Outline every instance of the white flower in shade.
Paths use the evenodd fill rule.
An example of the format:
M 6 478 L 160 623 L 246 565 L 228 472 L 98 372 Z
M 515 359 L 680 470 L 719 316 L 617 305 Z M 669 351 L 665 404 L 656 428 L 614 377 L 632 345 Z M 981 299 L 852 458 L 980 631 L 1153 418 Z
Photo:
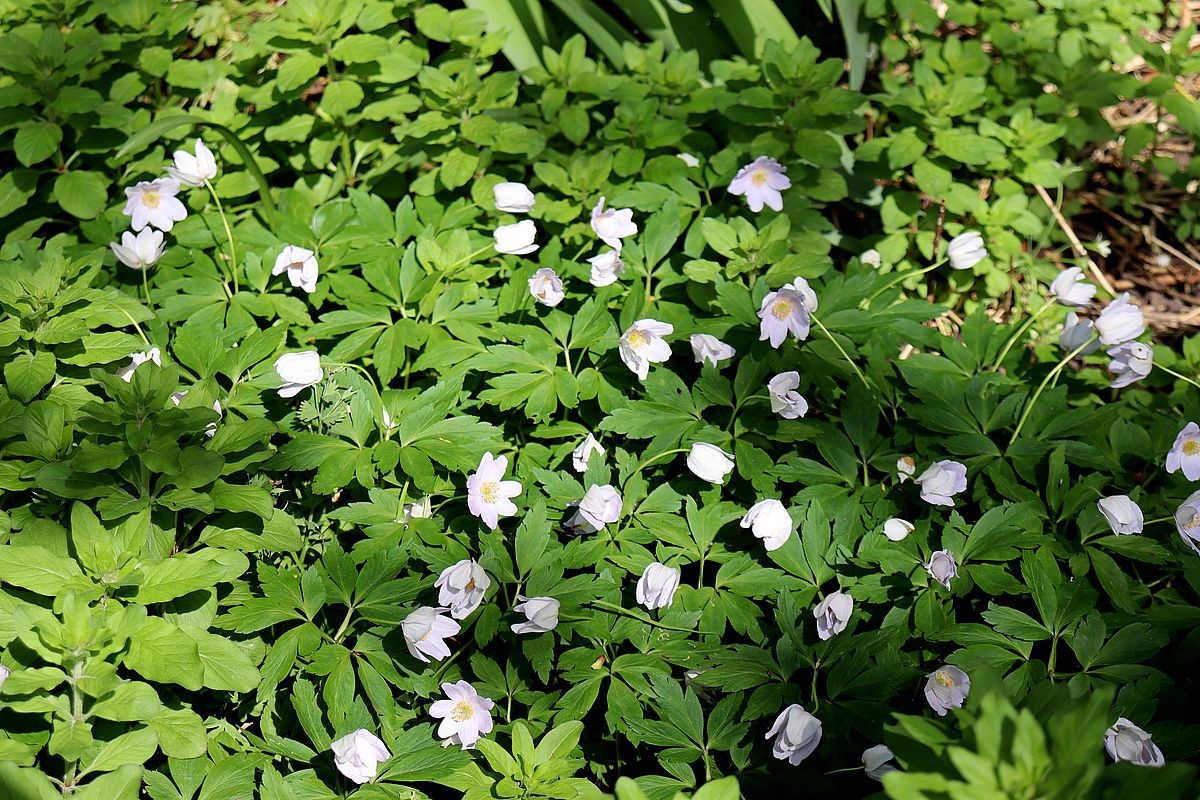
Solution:
M 958 575 L 957 563 L 952 552 L 948 550 L 940 550 L 932 553 L 929 561 L 924 565 L 930 577 L 943 585 L 946 589 L 950 589 L 951 580 Z
M 182 184 L 194 187 L 204 186 L 205 182 L 213 180 L 217 174 L 217 167 L 214 155 L 199 137 L 195 142 L 195 154 L 190 154 L 183 150 L 176 150 L 173 155 L 174 165 L 166 168 L 168 175 Z
M 1160 767 L 1165 766 L 1165 759 L 1160 749 L 1151 741 L 1151 735 L 1124 717 L 1120 717 L 1105 733 L 1104 745 L 1107 752 L 1114 761 L 1125 761 L 1139 766 Z
M 148 224 L 163 231 L 170 231 L 175 223 L 184 220 L 187 216 L 187 209 L 176 196 L 181 188 L 179 182 L 173 179 L 158 179 L 153 181 L 141 182 L 124 190 L 127 200 L 122 213 L 131 216 L 131 226 L 134 231 L 142 231 Z
M 811 313 L 817 309 L 817 297 L 803 278 L 796 281 L 768 294 L 763 298 L 758 315 L 760 319 L 760 340 L 769 340 L 773 348 L 778 348 L 786 338 L 789 331 L 799 342 L 808 338 L 811 321 Z
M 779 715 L 764 738 L 770 739 L 774 737 L 772 753 L 775 758 L 788 760 L 791 765 L 797 765 L 814 752 L 822 738 L 822 723 L 797 703 L 787 706 Z
M 307 388 L 320 382 L 324 377 L 319 354 L 314 351 L 303 351 L 296 353 L 287 353 L 280 356 L 274 363 L 274 367 L 283 385 L 278 390 L 279 397 L 290 398 Z
M 1061 271 L 1049 287 L 1050 295 L 1058 304 L 1072 308 L 1085 306 L 1091 301 L 1097 290 L 1095 286 L 1082 280 L 1082 270 L 1076 266 Z
M 1134 341 L 1130 341 L 1107 350 L 1107 354 L 1113 359 L 1107 367 L 1109 373 L 1115 376 L 1109 388 L 1123 388 L 1142 378 L 1148 376 L 1153 368 L 1153 349 L 1148 345 Z
M 1144 317 L 1140 309 L 1129 301 L 1129 293 L 1122 293 L 1104 308 L 1095 322 L 1095 329 L 1099 336 L 1099 341 L 1105 345 L 1118 345 L 1136 338 L 1145 331 Z
M 762 539 L 766 550 L 773 551 L 783 546 L 793 533 L 794 524 L 785 506 L 778 499 L 767 499 L 755 503 L 744 516 L 740 522 L 741 528 L 750 528 L 755 537 Z
M 700 166 L 700 160 L 693 155 L 686 153 L 678 153 L 675 157 L 681 160 L 690 168 L 694 168 Z
M 945 716 L 950 708 L 961 708 L 969 693 L 970 685 L 969 676 L 957 667 L 947 665 L 928 674 L 924 692 L 927 702 L 939 716 Z
M 442 571 L 434 585 L 439 591 L 439 605 L 448 607 L 452 617 L 462 620 L 476 610 L 483 601 L 486 589 L 490 587 L 490 579 L 480 565 L 472 559 L 463 559 Z
M 651 610 L 670 606 L 680 583 L 681 570 L 656 562 L 651 562 L 645 569 L 637 584 L 636 591 L 636 601 Z
M 1196 554 L 1200 554 L 1200 516 L 1200 490 L 1188 497 L 1178 508 L 1174 515 L 1174 519 L 1179 533 L 1184 542 L 1190 546 Z
M 552 597 L 540 597 L 528 598 L 518 594 L 517 598 L 520 602 L 514 606 L 514 610 L 525 615 L 528 621 L 511 625 L 512 631 L 517 634 L 538 634 L 550 632 L 557 626 L 560 607 L 560 602 Z
M 376 777 L 378 764 L 390 758 L 391 754 L 383 741 L 365 729 L 360 729 L 333 742 L 331 748 L 334 755 L 334 763 L 339 772 L 356 784 L 367 784 Z
M 576 472 L 582 473 L 587 470 L 589 460 L 592 453 L 599 453 L 602 457 L 606 451 L 595 438 L 593 434 L 589 433 L 582 443 L 579 444 L 572 453 L 572 466 Z
M 898 482 L 902 483 L 911 478 L 915 475 L 915 461 L 910 457 L 905 456 L 897 459 L 896 466 Z
M 907 537 L 914 529 L 914 525 L 910 522 L 899 518 L 890 518 L 884 524 L 883 533 L 890 541 L 897 542 L 901 541 Z
M 717 446 L 701 442 L 692 443 L 686 462 L 690 471 L 703 480 L 720 485 L 724 483 L 724 479 L 734 468 L 733 454 L 727 453 Z
M 186 390 L 173 393 L 170 397 L 171 401 L 177 408 L 181 403 L 187 396 L 189 391 Z M 217 425 L 215 421 L 208 424 L 205 429 L 205 436 L 210 437 L 215 436 Z M 217 414 L 219 418 L 223 417 L 223 410 L 218 400 L 214 401 L 212 407 Z
M 127 231 L 122 233 L 122 244 L 113 243 L 109 244 L 113 253 L 120 262 L 135 270 L 144 270 L 158 261 L 164 251 L 163 232 L 150 228 L 145 228 L 135 235 Z
M 988 256 L 981 234 L 975 231 L 967 231 L 951 239 L 946 252 L 951 267 L 956 270 L 962 270 L 971 269 Z
M 530 293 L 537 301 L 549 307 L 557 306 L 564 298 L 563 283 L 552 268 L 541 268 L 535 272 L 528 282 Z
M 809 408 L 807 401 L 797 390 L 800 383 L 798 372 L 794 371 L 788 371 L 777 375 L 770 380 L 767 387 L 772 411 L 787 419 L 795 419 L 805 416 Z
M 495 206 L 498 211 L 517 213 L 527 213 L 532 209 L 536 201 L 535 195 L 531 192 L 525 184 L 518 182 L 500 182 L 493 187 Z
M 618 250 L 607 250 L 602 253 L 588 259 L 591 268 L 589 281 L 594 286 L 601 287 L 613 284 L 624 271 L 624 265 Z
M 4 683 L 11 674 L 11 670 L 3 665 L 0 665 L 0 688 L 2 688 Z
M 1186 478 L 1191 481 L 1200 480 L 1200 427 L 1194 422 L 1188 422 L 1180 431 L 1166 457 L 1166 469 L 1169 474 L 1181 470 Z
M 859 257 L 861 263 L 866 266 L 877 269 L 882 266 L 882 256 L 876 249 L 869 249 L 861 254 Z
M 431 658 L 438 661 L 449 657 L 451 651 L 444 640 L 459 633 L 461 628 L 458 622 L 443 615 L 449 609 L 442 607 L 421 607 L 406 616 L 401 623 L 401 628 L 408 650 L 412 656 L 428 664 Z
M 493 730 L 493 723 L 490 713 L 495 704 L 491 699 L 483 697 L 466 681 L 461 680 L 456 683 L 444 683 L 440 685 L 448 699 L 436 701 L 431 705 L 430 715 L 441 720 L 436 734 L 450 744 L 460 744 L 463 750 L 473 749 L 478 740 Z
M 535 223 L 531 220 L 523 220 L 516 223 L 497 227 L 494 232 L 495 248 L 499 253 L 517 255 L 524 255 L 535 251 L 540 247 L 535 242 L 537 232 Z
M 710 362 L 714 367 L 719 367 L 719 362 L 733 358 L 736 354 L 736 350 L 724 342 L 709 334 L 691 334 L 690 341 L 696 363 Z
M 430 497 L 426 496 L 419 500 L 408 503 L 403 506 L 403 517 L 406 524 L 413 519 L 427 519 L 432 517 L 432 506 Z
M 851 616 L 853 605 L 853 598 L 847 593 L 837 591 L 828 595 L 814 608 L 813 613 L 816 623 L 818 637 L 822 640 L 827 640 L 845 629 Z
M 132 381 L 133 375 L 137 368 L 144 363 L 152 363 L 157 366 L 161 366 L 161 350 L 157 347 L 153 347 L 149 350 L 144 352 L 136 352 L 131 355 L 131 363 L 124 367 L 118 370 L 116 374 L 127 383 Z
M 575 515 L 565 524 L 576 533 L 592 533 L 601 529 L 607 524 L 616 522 L 620 518 L 622 507 L 622 500 L 617 490 L 611 485 L 592 485 L 578 503 Z
M 1071 352 L 1090 342 L 1079 354 L 1085 356 L 1095 352 L 1100 348 L 1100 341 L 1091 341 L 1095 334 L 1095 327 L 1092 321 L 1078 316 L 1075 312 L 1068 312 L 1064 320 L 1063 329 L 1059 338 L 1059 344 L 1062 349 Z
M 469 476 L 467 481 L 468 497 L 468 506 L 471 513 L 478 517 L 492 530 L 497 529 L 499 517 L 515 516 L 518 507 L 510 500 L 521 493 L 523 486 L 516 480 L 502 480 L 508 465 L 506 456 L 493 457 L 490 452 L 486 452 L 481 460 L 477 471 Z
M 1138 504 L 1125 495 L 1117 495 L 1103 498 L 1097 502 L 1097 507 L 1108 523 L 1113 533 L 1117 535 L 1123 535 L 1141 533 L 1143 529 L 1144 521 L 1143 513 Z
M 290 245 L 284 247 L 276 259 L 272 271 L 274 277 L 286 272 L 289 281 L 293 287 L 299 287 L 308 293 L 312 293 L 315 289 L 318 273 L 318 264 L 314 251 L 301 247 Z
M 761 212 L 765 205 L 776 211 L 781 211 L 783 207 L 782 192 L 790 187 L 791 183 L 786 174 L 787 168 L 772 158 L 761 156 L 740 169 L 729 185 L 729 194 L 745 196 L 750 210 L 756 213 Z
M 922 486 L 920 494 L 922 499 L 931 504 L 954 506 L 953 495 L 960 493 L 966 489 L 966 467 L 961 463 L 951 460 L 942 460 L 931 465 L 914 481 Z
M 671 354 L 670 346 L 662 337 L 672 334 L 674 329 L 670 324 L 651 319 L 642 319 L 635 322 L 622 336 L 619 341 L 619 354 L 621 359 L 640 380 L 645 380 L 651 363 L 659 363 L 667 361 Z
M 598 204 L 591 212 L 591 227 L 595 234 L 606 244 L 619 253 L 622 248 L 621 239 L 635 235 L 638 231 L 638 227 L 632 220 L 632 210 L 628 208 L 604 210 L 606 197 L 601 197 Z
M 862 755 L 862 761 L 867 776 L 880 782 L 883 776 L 898 769 L 895 765 L 887 763 L 894 758 L 894 754 L 886 745 L 880 744 L 867 749 Z

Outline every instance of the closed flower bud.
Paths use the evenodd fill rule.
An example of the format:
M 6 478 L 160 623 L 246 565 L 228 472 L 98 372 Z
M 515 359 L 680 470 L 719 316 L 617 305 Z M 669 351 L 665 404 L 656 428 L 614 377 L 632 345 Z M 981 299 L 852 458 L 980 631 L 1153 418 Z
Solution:
M 636 591 L 637 602 L 652 610 L 658 608 L 669 607 L 680 584 L 680 570 L 657 562 L 653 562 L 647 566 L 637 584 Z
M 1109 349 L 1107 353 L 1113 359 L 1106 369 L 1115 377 L 1109 388 L 1122 388 L 1150 374 L 1153 368 L 1153 349 L 1149 346 L 1139 342 L 1133 341 Z
M 1062 270 L 1049 287 L 1051 298 L 1061 305 L 1068 307 L 1079 307 L 1087 305 L 1093 298 L 1097 290 L 1094 285 L 1085 282 L 1081 280 L 1082 271 L 1078 266 Z
M 1130 302 L 1128 293 L 1122 293 L 1102 310 L 1094 325 L 1100 341 L 1103 345 L 1118 345 L 1136 338 L 1145 331 L 1144 317 L 1139 308 Z
M 1059 345 L 1064 351 L 1071 352 L 1082 347 L 1092 339 L 1095 333 L 1095 327 L 1091 320 L 1081 318 L 1074 312 L 1069 312 L 1065 317 L 1064 326 L 1059 338 Z M 1101 347 L 1100 342 L 1096 340 L 1087 345 L 1079 354 L 1085 356 L 1095 352 Z
M 880 253 L 874 249 L 869 249 L 861 254 L 859 257 L 861 263 L 866 266 L 877 269 L 882 266 L 882 258 Z
M 409 614 L 401 623 L 401 630 L 410 654 L 422 662 L 429 663 L 429 658 L 440 661 L 450 655 L 450 650 L 444 640 L 459 633 L 461 628 L 458 622 L 442 615 L 450 609 L 442 607 L 421 607 Z
M 947 506 L 955 506 L 953 496 L 966 489 L 966 469 L 963 464 L 950 460 L 943 460 L 935 463 L 926 469 L 915 481 L 921 486 L 920 497 L 928 503 Z
M 971 269 L 988 256 L 981 234 L 975 231 L 967 231 L 951 239 L 946 252 L 951 267 L 956 270 L 964 270 Z
M 490 579 L 480 565 L 471 559 L 464 559 L 442 571 L 434 586 L 439 589 L 439 604 L 450 609 L 451 616 L 457 619 L 463 619 L 477 609 L 483 600 L 486 589 L 490 587 Z
M 540 247 L 535 242 L 537 232 L 535 223 L 531 220 L 523 220 L 513 224 L 497 227 L 494 232 L 495 248 L 498 252 L 505 254 L 524 255 L 535 251 Z
M 519 604 L 514 606 L 514 610 L 525 615 L 528 621 L 511 625 L 512 631 L 517 634 L 538 634 L 550 632 L 557 626 L 560 602 L 552 597 L 541 597 L 529 598 L 518 595 Z
M 1188 481 L 1200 480 L 1200 427 L 1194 422 L 1188 422 L 1177 436 L 1166 458 L 1166 472 L 1173 473 L 1181 470 Z
M 762 540 L 766 550 L 773 551 L 783 546 L 793 533 L 794 524 L 786 508 L 778 499 L 767 499 L 754 504 L 740 521 L 740 528 L 751 528 L 754 536 Z
M 733 455 L 712 444 L 697 442 L 691 446 L 686 462 L 690 471 L 703 480 L 720 485 L 724 483 L 724 479 L 734 468 Z
M 907 537 L 914 529 L 914 525 L 906 520 L 895 518 L 890 518 L 884 524 L 884 534 L 890 541 L 897 542 L 901 541 Z
M 1151 735 L 1124 717 L 1120 717 L 1111 727 L 1106 730 L 1104 743 L 1106 751 L 1114 761 L 1125 761 L 1139 766 L 1160 767 L 1165 766 L 1165 760 L 1161 751 L 1151 740 Z
M 928 574 L 936 581 L 942 584 L 945 588 L 949 589 L 951 580 L 958 575 L 957 565 L 953 554 L 948 550 L 941 550 L 933 553 L 930 559 L 925 565 Z
M 798 704 L 791 704 L 780 713 L 765 738 L 774 740 L 772 746 L 772 753 L 775 758 L 788 760 L 791 765 L 797 765 L 814 752 L 822 738 L 822 726 L 820 721 Z
M 818 637 L 822 640 L 826 640 L 843 631 L 847 625 L 853 609 L 853 598 L 847 593 L 836 591 L 827 596 L 814 608 L 813 612 L 816 622 Z
M 933 710 L 940 716 L 945 716 L 950 708 L 961 708 L 969 693 L 970 680 L 967 674 L 957 667 L 947 665 L 927 675 L 927 680 L 924 690 L 925 697 Z
M 719 367 L 719 362 L 733 358 L 737 353 L 731 346 L 709 334 L 692 334 L 689 340 L 692 348 L 696 363 L 710 362 L 714 367 Z
M 787 419 L 795 419 L 805 416 L 809 408 L 807 401 L 797 390 L 800 383 L 798 372 L 794 371 L 789 371 L 778 374 L 769 381 L 767 388 L 772 411 Z
M 575 448 L 572 454 L 572 465 L 575 471 L 581 473 L 585 472 L 588 467 L 591 454 L 597 453 L 603 456 L 605 452 L 605 448 L 598 443 L 593 434 L 589 433 L 583 442 Z
M 576 533 L 593 533 L 603 528 L 606 524 L 618 522 L 622 508 L 622 500 L 616 489 L 610 485 L 592 485 L 577 505 L 577 512 L 566 525 Z
M 909 456 L 899 458 L 896 463 L 897 477 L 899 483 L 902 483 L 911 478 L 915 475 L 915 461 Z
M 1126 495 L 1117 495 L 1103 498 L 1097 502 L 1097 507 L 1105 518 L 1114 534 L 1121 535 L 1142 533 L 1144 521 L 1143 513 L 1139 506 Z
M 493 187 L 495 206 L 497 210 L 515 213 L 528 213 L 535 204 L 536 198 L 525 184 L 517 182 L 500 182 Z
M 312 351 L 304 351 L 297 353 L 288 353 L 280 356 L 273 364 L 276 372 L 283 384 L 278 390 L 279 396 L 285 398 L 293 397 L 301 391 L 321 381 L 324 377 L 318 352 Z
M 334 755 L 334 765 L 347 778 L 357 784 L 364 784 L 376 778 L 378 764 L 392 757 L 383 741 L 364 729 L 360 729 L 333 742 L 331 748 Z
M 894 758 L 894 754 L 886 745 L 880 744 L 867 749 L 862 755 L 862 761 L 867 776 L 880 782 L 883 776 L 898 769 L 895 765 L 888 763 Z

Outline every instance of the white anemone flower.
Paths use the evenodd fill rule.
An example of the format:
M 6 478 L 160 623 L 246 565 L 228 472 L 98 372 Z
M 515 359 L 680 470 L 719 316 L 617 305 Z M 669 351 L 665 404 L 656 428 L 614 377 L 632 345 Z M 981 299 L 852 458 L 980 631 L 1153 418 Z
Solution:
M 772 753 L 775 758 L 782 760 L 786 759 L 791 765 L 796 766 L 815 751 L 822 737 L 822 724 L 818 719 L 798 704 L 791 704 L 780 713 L 765 737 L 769 739 L 774 738 Z
M 428 664 L 431 658 L 438 661 L 450 656 L 451 650 L 444 640 L 459 633 L 461 629 L 460 623 L 443 615 L 449 608 L 439 607 L 421 607 L 407 615 L 401 623 L 401 628 L 407 648 L 413 657 Z
M 822 640 L 827 640 L 846 629 L 853 609 L 853 599 L 850 594 L 839 591 L 835 591 L 824 598 L 813 610 L 818 636 Z
M 1061 271 L 1049 287 L 1050 297 L 1060 305 L 1072 308 L 1077 308 L 1087 305 L 1093 298 L 1097 290 L 1096 286 L 1082 280 L 1082 270 L 1076 266 Z
M 1080 356 L 1087 356 L 1097 351 L 1101 345 L 1099 341 L 1093 339 L 1095 332 L 1095 325 L 1091 320 L 1079 317 L 1075 312 L 1068 312 L 1064 320 L 1063 329 L 1059 338 L 1059 347 L 1070 353 L 1083 346 Z
M 597 205 L 591 212 L 591 227 L 595 234 L 607 245 L 618 253 L 622 250 L 621 239 L 637 234 L 639 228 L 632 220 L 632 208 L 604 210 L 606 198 L 602 196 Z
M 542 268 L 537 270 L 528 282 L 529 290 L 536 301 L 550 307 L 556 307 L 564 298 L 563 283 L 553 269 L 547 268 Z
M 975 231 L 967 231 L 951 239 L 946 252 L 951 267 L 956 270 L 964 270 L 971 269 L 988 256 L 981 234 Z
M 736 350 L 728 344 L 709 334 L 692 334 L 689 339 L 696 362 L 701 364 L 707 361 L 715 367 L 719 367 L 719 362 L 731 359 L 736 355 Z
M 624 270 L 624 264 L 620 256 L 619 250 L 607 250 L 598 255 L 587 259 L 591 267 L 589 281 L 593 286 L 602 287 L 615 283 Z
M 314 251 L 299 246 L 289 245 L 284 247 L 276 259 L 272 271 L 274 277 L 286 272 L 289 281 L 293 287 L 298 287 L 307 293 L 312 293 L 315 289 L 318 273 L 318 264 Z
M 197 138 L 195 142 L 195 154 L 190 154 L 183 150 L 176 150 L 173 155 L 174 164 L 165 168 L 168 175 L 182 184 L 193 187 L 199 187 L 216 178 L 217 174 L 217 166 L 213 152 L 205 145 L 201 139 Z
M 690 168 L 700 167 L 700 160 L 691 154 L 680 152 L 682 153 L 677 153 L 675 157 L 681 160 Z
M 717 446 L 702 442 L 695 442 L 691 446 L 686 460 L 686 464 L 690 471 L 703 480 L 719 485 L 723 484 L 725 478 L 734 468 L 733 454 L 727 453 Z
M 379 763 L 388 760 L 391 755 L 383 741 L 365 729 L 359 729 L 331 743 L 331 749 L 334 755 L 334 765 L 345 777 L 359 785 L 368 783 L 376 777 Z
M 566 524 L 568 528 L 577 533 L 593 533 L 599 531 L 607 524 L 614 523 L 619 520 L 622 508 L 622 498 L 614 486 L 607 485 L 592 485 L 578 503 L 576 512 Z
M 499 253 L 517 255 L 525 255 L 535 251 L 540 247 L 535 243 L 537 230 L 535 223 L 531 220 L 523 220 L 516 223 L 497 227 L 494 232 L 495 248 Z
M 769 340 L 772 347 L 778 349 L 790 332 L 799 342 L 808 339 L 811 321 L 811 313 L 816 310 L 818 304 L 816 295 L 804 279 L 798 278 L 790 284 L 768 294 L 763 298 L 758 315 L 760 319 L 760 340 Z
M 798 372 L 794 371 L 788 371 L 777 375 L 770 380 L 767 387 L 772 411 L 787 419 L 797 419 L 805 416 L 809 410 L 809 406 L 806 400 L 797 390 L 800 384 Z
M 478 470 L 469 476 L 467 481 L 468 497 L 468 506 L 471 513 L 478 517 L 492 530 L 497 529 L 499 518 L 512 516 L 517 513 L 517 507 L 510 499 L 522 493 L 522 484 L 514 480 L 502 480 L 508 465 L 507 456 L 494 457 L 487 451 L 481 459 Z
M 441 720 L 436 734 L 450 744 L 460 744 L 463 750 L 473 749 L 480 738 L 493 731 L 493 721 L 490 713 L 495 703 L 489 698 L 483 697 L 464 679 L 454 683 L 444 683 L 440 685 L 447 698 L 433 703 L 430 709 L 431 716 Z
M 1153 368 L 1153 349 L 1148 345 L 1135 341 L 1131 341 L 1108 349 L 1107 353 L 1112 359 L 1107 368 L 1108 372 L 1114 376 L 1114 380 L 1110 384 L 1110 388 L 1123 388 L 1150 374 Z
M 280 356 L 274 363 L 275 371 L 283 384 L 278 390 L 279 397 L 289 398 L 320 382 L 324 377 L 319 354 L 314 351 L 303 351 L 296 353 L 287 353 Z
M 763 540 L 766 551 L 773 551 L 783 546 L 791 536 L 795 526 L 785 506 L 778 499 L 767 499 L 758 502 L 752 506 L 739 523 L 741 528 L 750 528 L 754 536 Z
M 575 448 L 572 454 L 572 465 L 575 471 L 581 473 L 586 472 L 591 454 L 596 452 L 602 456 L 606 453 L 605 449 L 595 438 L 593 434 L 589 433 L 582 443 Z
M 1167 473 L 1174 473 L 1181 470 L 1188 481 L 1200 480 L 1200 426 L 1193 422 L 1188 422 L 1180 431 L 1167 455 L 1165 465 Z
M 144 363 L 152 363 L 157 366 L 161 366 L 161 350 L 157 347 L 153 347 L 149 350 L 144 352 L 136 352 L 131 355 L 131 363 L 118 370 L 116 374 L 127 383 L 132 381 L 133 375 L 137 368 Z
M 786 174 L 787 168 L 774 159 L 764 156 L 760 156 L 752 162 L 742 167 L 728 186 L 730 194 L 745 196 L 750 210 L 756 213 L 761 212 L 765 205 L 775 211 L 781 211 L 783 207 L 782 192 L 790 187 L 791 183 Z
M 650 364 L 665 362 L 670 358 L 671 353 L 670 346 L 662 337 L 672 334 L 674 329 L 670 324 L 647 318 L 636 321 L 622 336 L 619 341 L 619 356 L 628 368 L 635 373 L 640 380 L 644 381 L 648 374 Z
M 525 615 L 527 621 L 511 625 L 511 630 L 518 635 L 547 633 L 555 629 L 559 621 L 558 616 L 560 608 L 560 601 L 552 597 L 536 597 L 530 598 L 518 594 L 517 598 L 520 602 L 514 606 L 514 611 Z
M 151 228 L 144 228 L 135 235 L 127 231 L 122 233 L 122 244 L 113 243 L 109 244 L 113 253 L 120 262 L 133 269 L 141 271 L 156 263 L 164 253 L 164 237 L 162 232 Z
M 181 188 L 179 182 L 174 179 L 158 179 L 153 181 L 144 181 L 124 189 L 128 201 L 122 210 L 124 214 L 131 216 L 131 226 L 134 231 L 140 231 L 148 225 L 164 231 L 170 231 L 176 222 L 184 220 L 188 215 L 186 207 L 176 196 Z
M 451 616 L 456 619 L 464 619 L 476 610 L 483 601 L 486 590 L 491 586 L 490 578 L 478 563 L 471 559 L 462 559 L 441 572 L 434 585 L 439 591 L 438 605 L 449 608 Z
M 1118 345 L 1135 339 L 1145 331 L 1144 317 L 1140 309 L 1129 301 L 1129 293 L 1122 293 L 1102 310 L 1094 324 L 1101 344 L 1108 345 Z
M 681 573 L 678 568 L 668 566 L 658 562 L 652 562 L 645 569 L 637 584 L 636 593 L 637 602 L 652 610 L 670 606 L 679 587 Z
M 528 213 L 536 203 L 536 197 L 525 184 L 518 182 L 500 182 L 493 187 L 493 191 L 496 210 L 514 213 Z

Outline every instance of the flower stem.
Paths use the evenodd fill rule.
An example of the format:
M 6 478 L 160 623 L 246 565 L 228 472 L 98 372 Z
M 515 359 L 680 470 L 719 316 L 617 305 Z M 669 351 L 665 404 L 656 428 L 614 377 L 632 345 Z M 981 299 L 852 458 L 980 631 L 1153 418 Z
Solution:
M 1016 343 L 1032 325 L 1037 318 L 1048 309 L 1054 307 L 1054 303 L 1046 303 L 1031 315 L 1026 318 L 1008 340 L 997 358 L 991 368 L 992 371 L 998 370 L 1003 363 L 1005 358 Z
M 143 287 L 146 299 L 147 307 L 153 312 L 154 307 L 151 297 L 148 281 L 148 267 L 141 270 Z M 141 333 L 140 328 L 139 329 L 139 333 Z
M 237 293 L 239 288 L 237 275 L 238 265 L 236 254 L 236 246 L 225 211 L 213 184 L 205 178 L 205 185 L 213 198 L 224 227 L 230 252 L 230 270 L 233 286 L 233 294 Z
M 1182 380 L 1200 389 L 1200 384 L 1195 379 L 1186 377 L 1186 376 L 1166 367 L 1156 364 L 1154 366 L 1173 376 L 1178 379 Z
M 638 473 L 644 468 L 663 458 L 674 454 L 690 452 L 689 449 L 679 448 L 665 451 L 639 464 L 626 480 L 625 483 Z
M 645 615 L 630 610 L 623 607 L 600 600 L 585 601 L 585 605 L 593 606 L 607 610 L 620 615 L 628 617 L 661 629 L 687 633 L 698 633 L 702 635 L 721 635 L 717 632 L 699 631 L 694 629 L 668 625 L 657 621 Z
M 1094 335 L 1077 348 L 1069 353 L 1048 373 L 1025 406 L 1021 416 L 1008 444 L 1011 446 L 1017 439 L 1034 406 L 1042 393 L 1051 380 L 1055 379 L 1065 366 L 1069 362 L 1089 346 L 1096 337 Z
M 739 399 L 734 406 L 729 420 L 724 429 L 725 431 L 729 431 L 738 416 L 743 405 L 751 400 L 760 399 L 769 401 L 771 399 L 770 395 L 765 395 L 755 394 Z
M 901 273 L 895 276 L 882 287 L 869 296 L 864 304 L 859 306 L 868 305 L 882 294 L 898 284 L 903 282 L 909 278 L 918 277 L 934 270 L 946 262 L 946 257 L 938 260 L 926 267 Z
M 868 389 L 873 388 L 871 383 L 832 334 L 815 315 L 810 315 L 810 318 L 829 339 L 842 356 Z

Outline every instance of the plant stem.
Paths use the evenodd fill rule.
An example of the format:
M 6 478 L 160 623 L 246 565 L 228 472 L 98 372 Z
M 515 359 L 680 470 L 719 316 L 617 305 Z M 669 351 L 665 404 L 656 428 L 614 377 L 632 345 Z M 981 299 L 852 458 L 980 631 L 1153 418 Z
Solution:
M 1069 353 L 1048 373 L 1026 405 L 1008 444 L 1011 446 L 1016 440 L 1034 406 L 1042 393 L 1051 380 L 1056 378 L 1065 366 L 1069 362 L 1089 346 L 1096 337 L 1094 335 L 1077 348 Z
M 620 615 L 628 617 L 661 629 L 687 633 L 698 633 L 702 635 L 721 635 L 716 632 L 710 632 L 668 625 L 657 621 L 649 617 L 630 610 L 623 607 L 600 600 L 585 601 L 585 605 L 598 607 Z
M 644 468 L 665 457 L 675 454 L 689 452 L 689 449 L 679 448 L 669 450 L 665 451 L 639 464 L 626 480 L 625 483 L 638 473 Z
M 945 263 L 947 259 L 936 260 L 929 266 L 915 270 L 911 270 L 897 275 L 882 287 L 869 296 L 865 302 L 859 306 L 868 305 L 885 292 L 896 285 L 903 282 L 909 278 L 918 277 L 932 271 Z
M 729 431 L 736 419 L 743 405 L 751 400 L 760 399 L 769 401 L 771 399 L 770 395 L 765 395 L 755 394 L 739 399 L 734 406 L 729 420 L 724 429 L 724 430 Z
M 233 285 L 233 294 L 237 293 L 239 288 L 237 275 L 238 265 L 236 254 L 236 247 L 228 220 L 222 204 L 214 187 L 210 181 L 206 178 L 205 183 L 215 203 L 224 227 L 230 252 L 230 273 Z
M 339 627 L 333 636 L 333 641 L 336 643 L 340 643 L 345 633 L 346 633 L 355 610 L 354 606 L 349 606 L 345 615 Z
M 1005 358 L 1015 344 L 1032 325 L 1036 319 L 1048 309 L 1055 306 L 1051 303 L 1046 303 L 1031 315 L 1026 318 L 1008 340 L 997 358 L 991 368 L 992 371 L 998 370 L 1003 363 Z
M 1156 364 L 1155 366 L 1159 369 L 1200 389 L 1200 384 L 1195 379 L 1186 377 L 1186 376 L 1166 367 Z
M 868 389 L 873 388 L 870 382 L 829 330 L 823 324 L 816 316 L 810 314 L 810 318 L 829 339 L 845 360 Z
M 148 267 L 141 270 L 142 278 L 142 282 L 148 308 L 153 312 L 153 303 L 151 297 L 148 281 Z

